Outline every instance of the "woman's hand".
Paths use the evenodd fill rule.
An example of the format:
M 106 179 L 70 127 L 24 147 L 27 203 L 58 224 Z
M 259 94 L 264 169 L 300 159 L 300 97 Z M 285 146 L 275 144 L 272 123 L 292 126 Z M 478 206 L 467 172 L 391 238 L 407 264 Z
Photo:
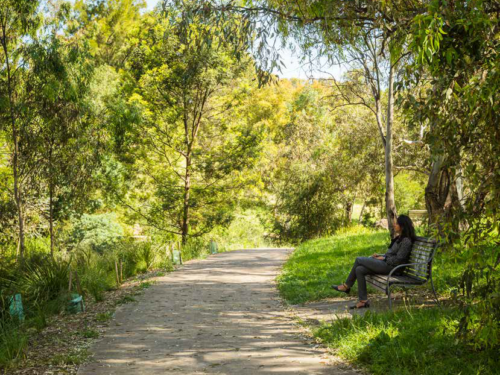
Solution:
M 376 253 L 375 253 L 370 256 L 373 258 L 377 258 L 379 255 Z

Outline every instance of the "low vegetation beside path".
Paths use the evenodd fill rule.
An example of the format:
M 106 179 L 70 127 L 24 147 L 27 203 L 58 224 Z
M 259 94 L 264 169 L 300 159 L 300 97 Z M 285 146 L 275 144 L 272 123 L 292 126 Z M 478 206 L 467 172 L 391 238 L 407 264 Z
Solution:
M 439 293 L 443 298 L 444 308 L 435 307 L 423 308 L 411 304 L 400 310 L 380 312 L 370 311 L 363 315 L 340 319 L 314 327 L 310 327 L 317 340 L 322 342 L 343 358 L 356 365 L 364 368 L 375 374 L 500 374 L 500 356 L 496 350 L 475 348 L 457 336 L 457 329 L 460 322 L 459 308 L 452 297 L 458 292 L 456 287 L 459 283 L 462 260 L 455 255 L 439 252 L 436 257 L 433 268 L 436 285 Z M 301 244 L 287 261 L 278 279 L 278 286 L 281 294 L 289 304 L 299 304 L 331 297 L 339 297 L 339 293 L 332 290 L 330 286 L 344 281 L 356 256 L 367 256 L 375 252 L 385 252 L 388 240 L 388 233 L 356 226 L 342 231 L 331 237 L 312 240 Z M 425 298 L 428 291 L 425 286 L 411 292 Z M 373 289 L 369 293 L 375 293 Z

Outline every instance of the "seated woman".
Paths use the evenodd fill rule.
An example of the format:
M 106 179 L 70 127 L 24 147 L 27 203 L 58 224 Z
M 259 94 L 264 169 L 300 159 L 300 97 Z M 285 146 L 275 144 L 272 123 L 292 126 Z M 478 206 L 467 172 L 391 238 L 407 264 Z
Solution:
M 371 274 L 389 274 L 394 267 L 403 264 L 408 263 L 413 243 L 416 239 L 414 227 L 410 218 L 404 215 L 400 215 L 395 222 L 395 231 L 397 235 L 391 242 L 387 252 L 383 255 L 377 254 L 376 253 L 369 257 L 357 257 L 355 262 L 344 284 L 331 286 L 332 288 L 340 292 L 349 293 L 351 288 L 357 280 L 358 282 L 358 295 L 359 299 L 358 303 L 349 307 L 352 309 L 367 308 L 370 306 L 367 297 L 367 289 L 365 276 Z

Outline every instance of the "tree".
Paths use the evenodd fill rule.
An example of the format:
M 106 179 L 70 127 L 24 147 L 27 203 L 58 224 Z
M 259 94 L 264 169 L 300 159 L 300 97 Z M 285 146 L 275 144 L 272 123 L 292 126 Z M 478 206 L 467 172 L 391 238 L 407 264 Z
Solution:
M 406 55 L 403 51 L 405 36 L 396 33 L 398 22 L 407 23 L 402 20 L 403 14 L 398 7 L 393 7 L 389 4 L 368 4 L 357 2 L 332 1 L 328 2 L 315 2 L 299 1 L 292 3 L 284 1 L 247 1 L 243 6 L 211 4 L 213 9 L 224 12 L 231 11 L 245 14 L 261 31 L 256 53 L 270 62 L 264 65 L 270 68 L 279 68 L 279 54 L 269 52 L 268 42 L 272 44 L 277 34 L 285 38 L 292 36 L 302 47 L 307 54 L 311 54 L 313 50 L 318 52 L 318 56 L 334 56 L 345 61 L 357 61 L 369 85 L 375 102 L 373 107 L 385 152 L 386 190 L 385 194 L 386 210 L 391 235 L 394 235 L 394 221 L 396 217 L 396 210 L 394 194 L 393 149 L 394 97 L 394 82 L 401 59 Z M 387 89 L 386 113 L 384 126 L 381 103 L 382 94 Z
M 155 188 L 155 198 L 147 215 L 149 223 L 166 231 L 180 235 L 184 244 L 190 236 L 198 236 L 209 231 L 215 224 L 227 221 L 230 216 L 227 204 L 231 202 L 231 192 L 243 187 L 242 173 L 246 167 L 252 164 L 258 148 L 260 136 L 244 119 L 236 118 L 238 102 L 250 93 L 244 76 L 248 74 L 249 60 L 245 58 L 238 64 L 233 55 L 245 53 L 224 43 L 213 34 L 211 25 L 204 22 L 203 17 L 189 12 L 189 3 L 165 8 L 161 18 L 147 17 L 142 28 L 141 45 L 131 64 L 140 89 L 139 95 L 133 99 L 143 105 L 146 125 L 145 131 L 148 161 L 143 170 Z
M 377 141 L 377 137 L 369 129 L 374 126 L 375 119 L 367 109 L 360 106 L 337 108 L 331 103 L 329 84 L 317 82 L 309 84 L 302 82 L 289 88 L 289 82 L 284 81 L 274 90 L 288 90 L 293 96 L 284 100 L 289 113 L 278 113 L 273 132 L 276 147 L 268 148 L 266 162 L 268 169 L 263 174 L 272 197 L 275 226 L 282 239 L 296 240 L 329 234 L 342 225 L 349 225 L 355 198 L 369 198 L 373 191 L 378 188 L 382 171 L 381 164 L 373 162 L 382 156 Z
M 26 61 L 24 57 L 27 40 L 34 36 L 39 26 L 38 11 L 39 1 L 1 0 L 0 5 L 0 44 L 1 48 L 0 61 L 0 127 L 8 130 L 10 140 L 9 146 L 11 157 L 10 161 L 13 178 L 13 194 L 17 211 L 19 246 L 18 257 L 22 261 L 24 256 L 25 244 L 23 174 L 28 173 L 22 164 L 20 145 L 27 132 L 26 127 L 30 124 L 31 116 L 25 106 L 27 99 L 25 91 L 25 83 Z
M 496 347 L 500 341 L 498 298 L 497 292 L 500 281 L 498 271 L 500 257 L 498 250 L 499 234 L 498 225 L 499 221 L 500 153 L 500 137 L 498 112 L 500 76 L 497 70 L 500 50 L 498 10 L 500 5 L 498 1 L 481 1 L 440 3 L 433 1 L 426 5 L 425 11 L 413 19 L 412 50 L 415 56 L 415 63 L 407 78 L 407 85 L 422 88 L 408 100 L 407 107 L 412 118 L 428 125 L 429 129 L 426 139 L 433 149 L 433 182 L 426 194 L 437 192 L 436 198 L 436 220 L 441 238 L 457 251 L 462 253 L 467 262 L 461 281 L 463 293 L 460 299 L 464 313 L 459 326 L 462 337 L 472 340 L 476 347 Z M 463 187 L 463 196 L 455 186 L 459 180 Z

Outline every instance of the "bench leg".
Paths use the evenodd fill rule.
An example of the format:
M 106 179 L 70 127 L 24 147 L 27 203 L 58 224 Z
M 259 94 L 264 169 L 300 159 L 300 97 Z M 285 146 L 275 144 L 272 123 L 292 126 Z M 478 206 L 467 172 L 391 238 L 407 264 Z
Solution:
M 434 296 L 435 299 L 439 307 L 440 306 L 441 308 L 441 305 L 436 293 L 435 288 L 433 282 L 432 276 L 431 274 L 430 280 L 432 289 Z
M 387 288 L 387 293 L 389 301 L 389 309 L 392 310 L 392 306 L 391 293 L 391 288 L 390 290 L 391 286 L 389 284 Z

